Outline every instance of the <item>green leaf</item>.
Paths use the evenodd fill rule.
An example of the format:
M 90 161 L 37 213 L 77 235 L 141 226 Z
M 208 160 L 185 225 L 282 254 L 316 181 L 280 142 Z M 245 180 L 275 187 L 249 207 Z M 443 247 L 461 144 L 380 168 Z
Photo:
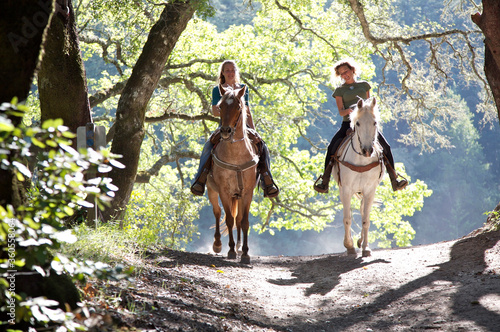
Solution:
M 49 146 L 54 148 L 58 147 L 58 145 L 55 141 L 51 140 L 46 140 L 45 143 L 46 144 Z
M 17 172 L 16 171 L 16 176 L 18 180 L 18 181 L 23 182 L 24 182 L 25 178 L 24 177 L 21 173 Z
M 44 149 L 46 145 L 35 137 L 32 138 L 32 143 L 36 146 L 40 148 Z
M 10 120 L 4 117 L 0 117 L 0 132 L 10 132 L 14 131 L 15 127 L 14 126 Z
M 61 119 L 51 119 L 44 121 L 42 125 L 42 129 L 49 130 L 47 129 L 52 129 L 52 130 L 58 127 L 63 125 L 63 120 Z

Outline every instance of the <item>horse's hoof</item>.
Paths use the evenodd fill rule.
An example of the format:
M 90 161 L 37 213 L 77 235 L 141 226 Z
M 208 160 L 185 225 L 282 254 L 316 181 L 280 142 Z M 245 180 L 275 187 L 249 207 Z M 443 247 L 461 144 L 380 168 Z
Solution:
M 355 248 L 349 248 L 347 250 L 347 254 L 350 256 L 354 256 L 352 255 L 356 256 L 357 255 L 356 250 Z
M 371 255 L 371 250 L 363 250 L 362 253 L 362 257 L 370 257 Z
M 213 247 L 213 251 L 216 253 L 220 253 L 222 248 L 222 246 L 220 245 L 218 246 L 214 244 Z
M 241 263 L 244 264 L 250 264 L 250 256 L 248 255 L 242 255 L 241 258 Z
M 236 259 L 237 257 L 237 255 L 235 251 L 229 251 L 228 254 L 228 259 Z

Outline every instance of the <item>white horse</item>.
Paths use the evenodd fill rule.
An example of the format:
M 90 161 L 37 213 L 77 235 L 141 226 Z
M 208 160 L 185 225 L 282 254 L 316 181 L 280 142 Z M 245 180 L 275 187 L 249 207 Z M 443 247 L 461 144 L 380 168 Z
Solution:
M 368 257 L 372 255 L 368 243 L 368 233 L 370 225 L 370 212 L 374 200 L 376 189 L 383 177 L 385 169 L 383 159 L 382 148 L 378 142 L 379 113 L 375 98 L 359 101 L 350 116 L 352 134 L 348 136 L 337 152 L 335 165 L 333 170 L 335 180 L 339 186 L 340 199 L 343 205 L 343 222 L 345 230 L 344 245 L 349 255 L 356 255 L 351 232 L 351 199 L 354 194 L 361 194 L 361 209 L 362 227 L 361 236 L 357 243 L 358 247 L 362 248 L 362 257 Z

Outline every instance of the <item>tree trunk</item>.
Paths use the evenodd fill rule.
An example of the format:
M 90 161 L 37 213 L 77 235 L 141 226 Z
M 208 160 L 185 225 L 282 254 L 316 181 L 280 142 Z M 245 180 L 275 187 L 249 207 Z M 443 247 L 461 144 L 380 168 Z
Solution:
M 42 37 L 52 11 L 52 0 L 2 0 L 0 6 L 0 83 L 0 102 L 10 102 L 13 97 L 18 97 L 19 101 L 24 101 L 28 96 L 39 58 L 42 42 Z
M 73 8 L 71 0 L 65 5 L 63 0 L 57 0 L 57 13 L 52 19 L 49 26 L 44 47 L 44 56 L 38 75 L 38 83 L 41 114 L 41 121 L 62 118 L 65 124 L 74 134 L 79 126 L 85 126 L 87 122 L 92 122 L 89 103 L 85 70 L 79 46 L 79 41 L 76 29 Z M 76 148 L 76 139 L 72 145 Z
M 496 104 L 499 122 L 500 124 L 500 2 L 497 0 L 483 0 L 483 13 L 472 15 L 472 21 L 483 31 L 485 38 L 485 63 L 484 67 L 485 73 L 493 95 L 494 100 Z
M 484 71 L 496 105 L 499 124 L 500 122 L 500 1 L 496 0 L 483 0 L 483 14 L 475 13 L 471 18 L 474 23 L 481 29 L 485 36 L 485 58 Z M 497 208 L 497 210 L 500 206 L 500 202 Z
M 493 55 L 487 44 L 485 46 L 485 61 L 484 68 L 486 77 L 491 90 L 496 105 L 499 122 L 500 124 L 500 68 L 495 60 Z M 500 20 L 500 16 L 498 19 Z
M 114 169 L 110 174 L 114 184 L 119 188 L 110 207 L 105 210 L 103 214 L 105 221 L 118 217 L 124 212 L 132 191 L 137 171 L 141 146 L 145 134 L 144 127 L 146 108 L 160 78 L 167 60 L 173 49 L 179 37 L 196 10 L 195 1 L 186 0 L 167 3 L 159 19 L 150 31 L 148 39 L 128 81 L 121 95 L 118 105 L 116 115 L 115 132 L 110 152 L 124 156 L 120 160 L 126 167 L 122 169 Z
M 0 6 L 0 103 L 9 102 L 16 96 L 20 102 L 25 101 L 28 96 L 39 60 L 43 42 L 43 36 L 53 8 L 51 0 L 2 0 Z M 12 204 L 16 206 L 20 204 L 18 185 L 15 178 L 11 172 L 0 169 L 0 205 Z M 18 117 L 10 117 L 14 124 L 18 125 L 22 118 Z

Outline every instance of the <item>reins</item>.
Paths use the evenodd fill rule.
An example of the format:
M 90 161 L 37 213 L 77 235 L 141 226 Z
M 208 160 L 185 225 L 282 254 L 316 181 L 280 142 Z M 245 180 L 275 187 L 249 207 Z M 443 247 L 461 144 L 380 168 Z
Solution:
M 351 137 L 350 144 L 352 148 L 355 153 L 361 156 L 363 156 L 363 154 L 357 151 L 354 146 L 353 143 L 353 137 Z M 361 144 L 362 146 L 361 140 L 359 136 L 359 135 L 356 130 L 353 130 L 353 136 L 356 135 L 359 143 L 361 147 Z

